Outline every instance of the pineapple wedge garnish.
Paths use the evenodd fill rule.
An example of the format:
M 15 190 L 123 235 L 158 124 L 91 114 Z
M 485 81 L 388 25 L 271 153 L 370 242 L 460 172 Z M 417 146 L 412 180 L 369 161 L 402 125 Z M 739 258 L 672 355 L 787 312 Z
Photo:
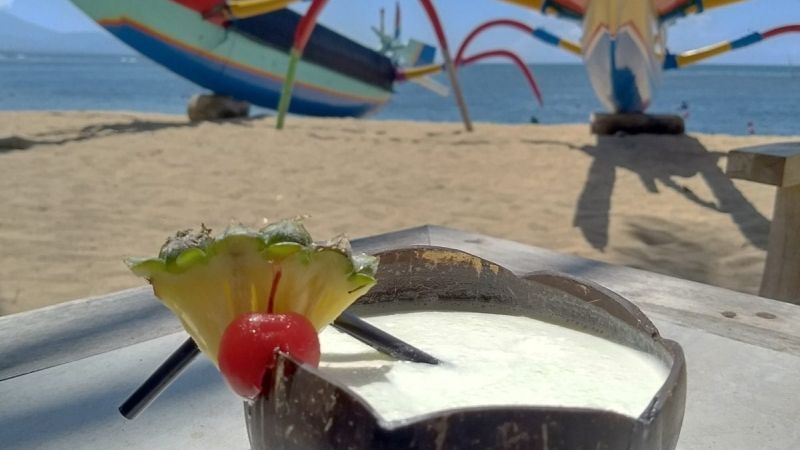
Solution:
M 374 285 L 378 261 L 375 257 L 364 254 L 353 255 L 348 240 L 341 238 L 325 243 L 314 243 L 299 219 L 292 219 L 271 224 L 258 231 L 239 226 L 230 227 L 215 239 L 204 226 L 198 234 L 188 230 L 179 232 L 165 243 L 157 258 L 127 260 L 129 267 L 137 275 L 148 279 L 156 295 L 178 318 L 202 351 L 217 365 L 220 339 L 228 324 L 241 314 L 253 312 L 285 313 L 294 312 L 304 315 L 318 331 L 336 319 L 341 313 Z

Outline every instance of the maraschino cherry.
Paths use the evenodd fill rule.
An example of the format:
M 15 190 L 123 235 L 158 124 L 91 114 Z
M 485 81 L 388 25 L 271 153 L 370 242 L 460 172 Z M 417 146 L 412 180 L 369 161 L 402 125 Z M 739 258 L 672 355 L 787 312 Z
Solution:
M 222 336 L 218 357 L 219 369 L 236 394 L 252 400 L 261 394 L 265 377 L 276 366 L 276 351 L 280 351 L 288 354 L 297 361 L 315 366 L 320 362 L 320 345 L 317 332 L 309 320 L 301 314 L 293 313 L 280 314 L 260 313 L 247 313 L 239 316 L 228 325 Z

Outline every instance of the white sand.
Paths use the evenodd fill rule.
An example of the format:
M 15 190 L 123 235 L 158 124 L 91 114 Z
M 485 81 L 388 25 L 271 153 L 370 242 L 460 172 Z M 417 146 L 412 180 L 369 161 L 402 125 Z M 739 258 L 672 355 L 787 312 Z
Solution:
M 585 125 L 546 126 L 477 124 L 475 133 L 465 133 L 459 124 L 292 118 L 283 132 L 275 131 L 273 118 L 191 126 L 180 116 L 110 113 L 0 112 L 0 136 L 18 135 L 38 143 L 25 150 L 0 151 L 0 315 L 143 284 L 122 264 L 123 257 L 155 254 L 166 236 L 177 229 L 204 223 L 216 229 L 236 220 L 255 225 L 262 219 L 309 214 L 308 227 L 319 240 L 344 232 L 357 237 L 430 223 L 478 232 L 577 255 L 652 270 L 748 292 L 757 291 L 765 254 L 763 250 L 775 189 L 724 177 L 724 153 L 735 147 L 793 139 L 788 137 L 735 137 L 720 135 L 609 138 L 598 142 Z

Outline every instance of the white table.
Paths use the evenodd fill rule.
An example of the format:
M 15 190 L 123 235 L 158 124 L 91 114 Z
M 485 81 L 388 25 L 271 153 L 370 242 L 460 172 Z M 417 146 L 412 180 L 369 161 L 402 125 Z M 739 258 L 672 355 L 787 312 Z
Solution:
M 0 318 L 0 449 L 140 448 L 144 449 L 207 448 L 248 449 L 241 403 L 230 393 L 211 364 L 199 357 L 181 377 L 135 421 L 127 421 L 117 413 L 118 406 L 186 337 L 176 320 L 153 298 L 149 286 L 89 299 Z M 653 319 L 663 335 L 682 344 L 688 363 L 688 400 L 679 449 L 686 450 L 791 450 L 800 449 L 800 306 L 793 305 L 644 271 L 597 262 L 495 238 L 438 227 L 426 226 L 353 241 L 356 250 L 371 252 L 419 244 L 455 247 L 501 264 L 520 275 L 541 270 L 554 270 L 597 282 L 631 300 Z

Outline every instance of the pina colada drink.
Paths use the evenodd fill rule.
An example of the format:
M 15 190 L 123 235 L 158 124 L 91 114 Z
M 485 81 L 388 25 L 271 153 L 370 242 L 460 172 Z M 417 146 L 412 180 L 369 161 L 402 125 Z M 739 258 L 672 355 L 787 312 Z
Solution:
M 397 361 L 330 327 L 321 333 L 322 359 L 319 367 L 325 377 L 346 386 L 362 398 L 386 421 L 406 420 L 420 415 L 454 408 L 492 406 L 556 406 L 601 409 L 637 417 L 644 411 L 666 379 L 669 368 L 656 357 L 593 335 L 523 316 L 456 311 L 414 311 L 367 317 L 369 322 L 440 359 L 444 363 L 435 365 Z

